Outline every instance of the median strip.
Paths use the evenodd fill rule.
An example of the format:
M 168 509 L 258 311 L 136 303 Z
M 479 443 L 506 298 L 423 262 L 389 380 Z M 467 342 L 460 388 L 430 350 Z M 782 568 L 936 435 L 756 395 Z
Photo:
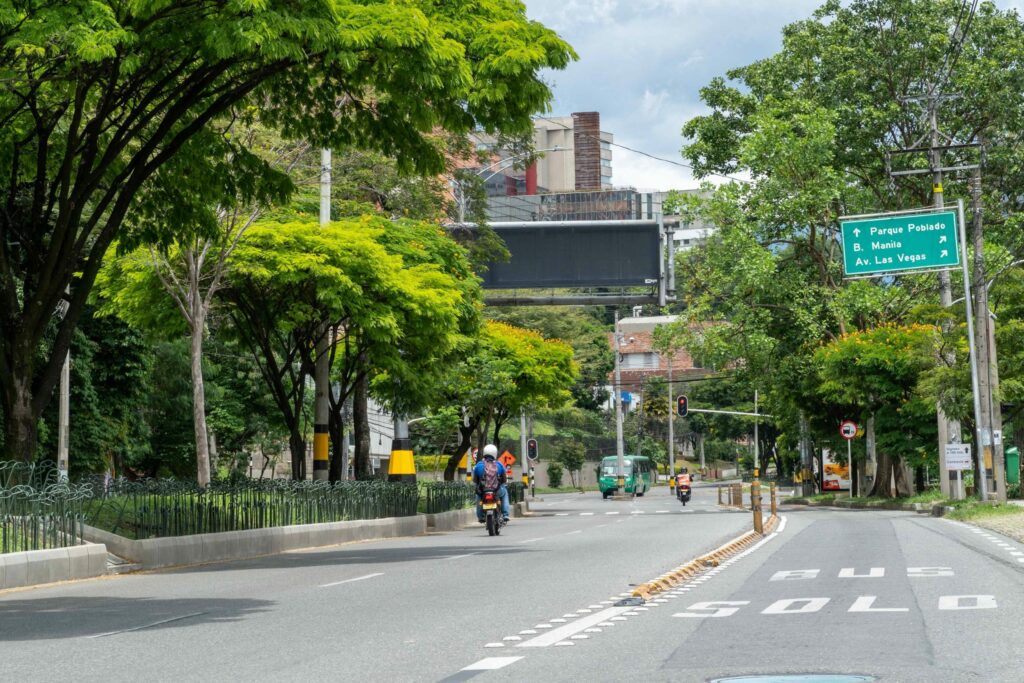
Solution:
M 676 587 L 680 584 L 691 581 L 711 567 L 716 567 L 723 560 L 746 549 L 757 541 L 764 539 L 777 522 L 779 518 L 772 516 L 764 523 L 764 535 L 753 531 L 746 532 L 709 553 L 683 564 L 676 568 L 652 580 L 637 586 L 632 592 L 632 596 L 648 599 L 655 595 Z

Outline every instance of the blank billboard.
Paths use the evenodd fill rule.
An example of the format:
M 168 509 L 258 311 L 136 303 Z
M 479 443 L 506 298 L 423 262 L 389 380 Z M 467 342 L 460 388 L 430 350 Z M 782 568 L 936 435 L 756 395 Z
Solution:
M 490 225 L 504 241 L 511 255 L 510 262 L 489 264 L 489 270 L 483 277 L 485 289 L 609 287 L 643 286 L 659 279 L 661 272 L 661 244 L 659 223 L 652 221 L 620 221 L 598 222 L 575 221 L 571 222 L 495 223 Z

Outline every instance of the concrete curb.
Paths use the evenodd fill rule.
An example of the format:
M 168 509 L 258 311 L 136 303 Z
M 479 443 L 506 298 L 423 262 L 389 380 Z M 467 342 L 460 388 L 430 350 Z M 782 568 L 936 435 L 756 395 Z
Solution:
M 474 508 L 473 507 L 464 509 L 425 515 L 426 519 L 426 526 L 428 531 L 438 532 L 453 531 L 460 529 L 467 526 L 478 524 Z
M 406 536 L 424 535 L 427 531 L 427 515 L 325 523 L 141 540 L 127 539 L 86 525 L 83 536 L 89 540 L 104 544 L 113 554 L 137 564 L 144 570 L 251 558 L 301 549 L 336 545 L 349 542 Z M 450 524 L 451 517 L 440 523 Z
M 103 544 L 86 544 L 72 547 L 0 554 L 0 589 L 23 587 L 63 581 L 92 578 L 104 575 L 107 569 L 107 550 Z
M 814 507 L 837 508 L 847 510 L 863 510 L 868 511 L 877 510 L 900 511 L 914 512 L 926 514 L 934 514 L 934 505 L 927 503 L 903 503 L 891 502 L 869 504 L 861 501 L 849 501 L 841 498 L 830 501 L 813 501 L 805 499 L 780 503 L 780 505 Z
M 722 560 L 740 551 L 768 535 L 778 522 L 778 517 L 772 516 L 765 521 L 762 534 L 752 531 L 746 532 L 707 554 L 685 563 L 653 580 L 637 586 L 632 592 L 632 596 L 648 599 L 652 596 L 670 589 L 706 571 L 708 567 L 718 566 Z

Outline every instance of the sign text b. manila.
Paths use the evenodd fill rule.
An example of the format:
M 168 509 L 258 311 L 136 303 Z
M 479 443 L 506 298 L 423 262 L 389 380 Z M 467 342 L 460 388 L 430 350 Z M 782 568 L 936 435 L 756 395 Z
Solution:
M 951 210 L 936 213 L 902 214 L 885 214 L 864 218 L 840 219 L 843 246 L 844 272 L 847 277 L 869 276 L 908 271 L 944 269 L 959 265 L 956 213 Z

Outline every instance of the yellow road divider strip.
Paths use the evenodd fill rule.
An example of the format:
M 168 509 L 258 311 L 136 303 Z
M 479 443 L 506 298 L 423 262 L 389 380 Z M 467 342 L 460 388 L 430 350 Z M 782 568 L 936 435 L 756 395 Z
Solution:
M 716 549 L 704 555 L 690 561 L 652 580 L 635 587 L 632 592 L 632 596 L 649 599 L 654 595 L 670 589 L 706 571 L 709 567 L 718 566 L 721 561 L 745 549 L 771 532 L 778 523 L 778 517 L 772 516 L 764 522 L 764 533 L 760 534 L 754 531 L 750 531 L 730 541 Z

